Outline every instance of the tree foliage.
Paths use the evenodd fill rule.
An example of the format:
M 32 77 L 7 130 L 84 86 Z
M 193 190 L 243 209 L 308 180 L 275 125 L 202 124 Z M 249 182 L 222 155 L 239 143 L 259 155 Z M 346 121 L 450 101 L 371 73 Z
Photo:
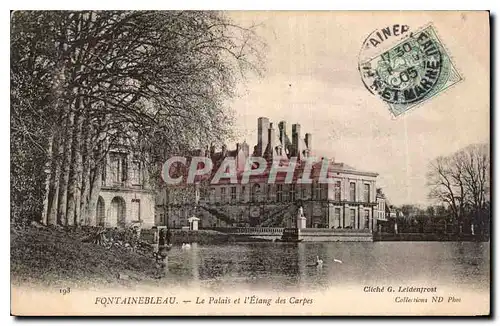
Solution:
M 235 95 L 235 85 L 250 71 L 260 73 L 262 44 L 256 36 L 254 26 L 246 28 L 236 25 L 221 12 L 177 11 L 28 11 L 13 13 L 11 19 L 11 159 L 12 219 L 41 219 L 42 223 L 69 225 L 81 223 L 95 225 L 94 213 L 106 155 L 112 147 L 122 144 L 134 151 L 145 166 L 151 167 L 153 176 L 167 155 L 179 154 L 194 147 L 211 143 L 219 143 L 230 137 L 233 116 L 227 102 Z

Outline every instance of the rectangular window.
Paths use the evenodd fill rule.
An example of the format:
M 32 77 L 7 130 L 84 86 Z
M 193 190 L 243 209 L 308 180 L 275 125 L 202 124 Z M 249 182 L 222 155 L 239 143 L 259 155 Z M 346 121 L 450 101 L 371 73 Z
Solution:
M 115 184 L 120 184 L 128 179 L 128 170 L 127 157 L 125 154 L 115 153 L 110 155 L 110 166 L 111 178 L 111 182 Z
M 207 189 L 203 187 L 204 188 L 198 189 L 199 200 L 202 201 L 206 201 L 208 198 L 209 193 L 208 189 Z
M 350 182 L 350 193 L 349 200 L 353 202 L 357 201 L 356 200 L 356 183 L 354 182 Z
M 364 184 L 364 198 L 363 196 L 364 202 L 370 202 L 370 185 L 368 184 Z
M 240 196 L 240 200 L 241 202 L 245 202 L 245 195 L 246 187 L 244 186 L 242 186 Z
M 234 186 L 232 187 L 231 188 L 231 202 L 235 202 L 236 200 L 236 187 Z
M 336 228 L 340 228 L 341 224 L 341 209 L 339 208 L 335 208 L 334 217 L 334 227 Z
M 291 202 L 294 202 L 296 199 L 296 185 L 294 184 L 290 184 L 289 187 L 289 198 Z
M 131 208 L 131 219 L 135 221 L 140 221 L 140 200 L 138 199 L 132 199 Z
M 334 200 L 340 202 L 341 200 L 341 181 L 336 181 L 334 185 Z
M 313 185 L 313 199 L 317 199 L 315 200 L 321 199 L 321 186 L 318 182 L 314 182 Z
M 121 168 L 122 176 L 122 180 L 120 181 L 124 181 L 128 180 L 128 164 L 127 157 L 123 155 L 122 156 L 121 162 L 122 164 Z
M 288 190 L 288 185 L 283 185 L 282 192 L 282 201 L 287 202 L 289 198 L 288 193 L 289 195 Z
M 266 193 L 266 197 L 268 201 L 271 201 L 272 187 L 272 185 L 268 184 L 266 188 L 267 189 Z
M 120 161 L 118 157 L 114 155 L 110 157 L 110 163 L 111 179 L 113 183 L 119 183 L 120 181 L 120 171 L 119 169 L 120 165 Z
M 132 185 L 139 185 L 141 184 L 141 180 L 140 171 L 141 171 L 140 166 L 140 162 L 138 161 L 133 161 L 131 164 L 131 181 Z
M 278 184 L 277 186 L 276 184 L 276 200 L 277 202 L 281 202 L 283 198 L 282 199 L 283 186 L 282 184 Z
M 305 200 L 306 198 L 307 200 L 306 188 L 304 185 L 302 188 L 302 192 L 301 199 Z
M 222 203 L 226 202 L 226 188 L 221 188 L 221 201 Z
M 327 184 L 322 184 L 321 187 L 321 198 L 322 200 L 326 200 L 328 199 L 329 185 Z
M 254 184 L 251 188 L 251 200 L 252 202 L 256 202 L 260 201 L 261 186 L 258 184 Z
M 356 210 L 354 209 L 350 209 L 350 222 L 349 226 L 354 229 L 355 227 Z
M 211 188 L 210 191 L 210 199 L 209 199 L 212 203 L 216 201 L 215 194 L 216 196 L 216 190 L 215 188 Z
M 365 221 L 364 226 L 365 229 L 369 229 L 369 219 L 370 211 L 368 210 L 364 210 L 365 215 L 364 218 Z

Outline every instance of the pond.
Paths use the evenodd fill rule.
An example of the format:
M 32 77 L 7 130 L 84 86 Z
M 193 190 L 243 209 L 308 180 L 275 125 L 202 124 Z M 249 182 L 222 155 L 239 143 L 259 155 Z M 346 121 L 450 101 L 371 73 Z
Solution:
M 294 244 L 290 243 L 266 243 L 236 243 L 220 245 L 204 245 L 192 244 L 190 249 L 183 249 L 179 246 L 173 248 L 169 254 L 167 282 L 173 282 L 184 287 L 200 287 L 208 290 L 223 291 L 242 288 L 255 290 L 290 291 L 305 291 L 326 289 L 336 286 L 372 286 L 397 284 L 404 285 L 417 284 L 431 286 L 459 287 L 460 289 L 482 293 L 489 293 L 490 281 L 490 243 L 480 242 L 312 242 Z M 324 262 L 321 268 L 315 266 L 317 256 Z

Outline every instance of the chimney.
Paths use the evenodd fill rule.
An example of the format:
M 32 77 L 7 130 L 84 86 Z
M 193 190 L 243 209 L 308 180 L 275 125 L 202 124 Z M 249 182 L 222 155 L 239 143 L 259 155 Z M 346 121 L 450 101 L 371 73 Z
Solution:
M 226 144 L 223 144 L 222 147 L 221 151 L 222 157 L 226 157 L 227 153 L 227 148 Z
M 310 153 L 312 150 L 312 134 L 310 133 L 306 133 L 305 137 L 305 141 L 307 148 L 309 151 Z
M 236 146 L 236 154 L 238 154 L 240 150 L 240 143 L 237 143 Z
M 270 123 L 270 126 L 268 130 L 268 144 L 265 153 L 267 158 L 268 157 L 273 158 L 275 154 L 275 145 L 276 147 L 275 140 L 275 130 L 272 123 Z
M 280 141 L 283 146 L 284 149 L 286 145 L 286 122 L 284 121 L 280 121 L 279 124 L 279 133 L 280 131 L 279 137 Z
M 300 143 L 301 138 L 300 134 L 301 132 L 300 128 L 300 124 L 293 124 L 292 127 L 292 138 L 293 152 L 292 156 L 296 156 L 299 160 L 302 156 L 302 152 L 303 148 L 301 148 Z
M 257 152 L 257 156 L 263 156 L 265 150 L 267 146 L 268 136 L 269 123 L 269 119 L 265 117 L 262 117 L 258 118 L 258 131 Z
M 245 155 L 245 157 L 249 157 L 249 147 L 245 140 L 241 145 L 241 148 Z

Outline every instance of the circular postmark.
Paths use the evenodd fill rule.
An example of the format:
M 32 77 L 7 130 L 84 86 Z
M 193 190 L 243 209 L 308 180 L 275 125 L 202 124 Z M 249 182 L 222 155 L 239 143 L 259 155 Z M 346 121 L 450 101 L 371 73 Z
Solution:
M 389 105 L 392 112 L 397 115 L 433 96 L 446 87 L 451 75 L 455 74 L 451 69 L 450 60 L 431 25 L 417 31 L 411 31 L 407 25 L 405 29 L 399 29 L 407 32 L 397 38 L 390 34 L 390 30 L 386 28 L 372 32 L 365 41 L 359 56 L 358 68 L 365 87 L 373 94 L 378 96 Z
M 413 103 L 421 100 L 427 96 L 434 88 L 438 81 L 442 68 L 442 56 L 439 46 L 433 42 L 425 33 L 420 33 L 418 37 L 412 36 L 401 43 L 382 53 L 375 58 L 361 64 L 360 68 L 362 72 L 362 79 L 366 87 L 374 94 L 381 96 L 383 100 L 390 103 L 405 104 Z

